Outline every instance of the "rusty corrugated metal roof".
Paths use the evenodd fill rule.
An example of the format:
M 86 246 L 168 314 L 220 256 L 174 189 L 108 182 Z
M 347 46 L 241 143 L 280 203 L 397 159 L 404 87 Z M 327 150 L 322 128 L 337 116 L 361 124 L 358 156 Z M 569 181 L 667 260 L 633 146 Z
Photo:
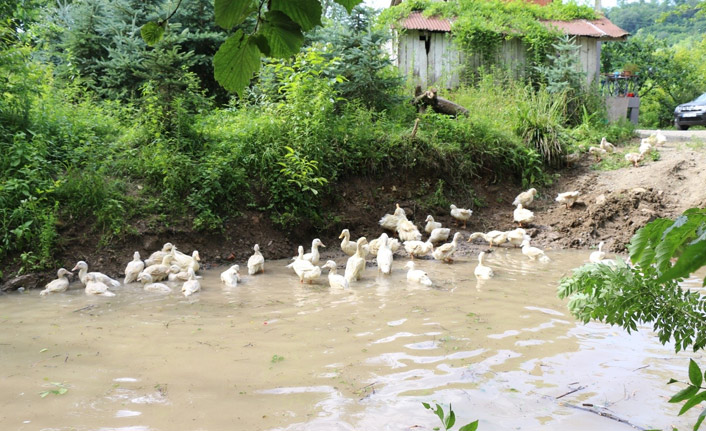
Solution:
M 447 32 L 451 32 L 451 22 L 447 19 L 439 17 L 424 17 L 422 13 L 417 11 L 414 11 L 406 18 L 402 25 L 404 29 L 433 31 Z
M 605 40 L 617 40 L 624 39 L 629 33 L 614 24 L 606 18 L 602 18 L 595 20 L 587 20 L 583 19 L 568 21 L 542 21 L 545 25 L 557 28 L 566 34 L 574 36 L 581 36 L 599 38 Z M 411 30 L 419 30 L 449 32 L 451 31 L 451 21 L 445 18 L 437 17 L 424 17 L 422 13 L 418 11 L 414 11 L 406 18 L 402 24 L 403 28 Z
M 629 33 L 615 25 L 607 17 L 595 20 L 588 20 L 582 19 L 570 21 L 544 21 L 543 23 L 548 26 L 557 28 L 566 34 L 574 36 L 582 36 L 598 38 L 608 40 L 624 39 Z

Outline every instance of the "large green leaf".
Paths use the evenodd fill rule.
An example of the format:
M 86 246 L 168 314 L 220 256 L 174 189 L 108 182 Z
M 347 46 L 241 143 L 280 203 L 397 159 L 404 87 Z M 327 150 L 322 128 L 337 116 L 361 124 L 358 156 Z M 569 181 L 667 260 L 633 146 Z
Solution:
M 675 403 L 683 401 L 692 397 L 698 392 L 699 388 L 691 385 L 686 388 L 680 391 L 670 398 L 669 401 L 671 403 Z
M 242 96 L 242 92 L 248 84 L 254 73 L 258 71 L 260 67 L 260 51 L 252 39 L 246 36 L 242 30 L 238 30 L 235 34 L 231 35 L 219 48 L 214 57 L 214 76 L 219 83 L 226 89 L 230 91 L 235 92 Z
M 148 22 L 142 26 L 140 32 L 143 39 L 148 46 L 153 46 L 160 41 L 165 31 L 166 24 L 164 23 Z
M 215 0 L 214 9 L 216 23 L 221 27 L 227 30 L 239 24 L 243 21 L 250 11 L 254 10 L 251 6 L 251 0 Z
M 655 262 L 660 272 L 666 272 L 671 266 L 671 259 L 676 256 L 686 242 L 694 239 L 695 233 L 699 227 L 700 223 L 699 217 L 683 215 L 676 219 L 674 223 L 663 232 L 662 237 L 655 249 Z
M 475 421 L 470 423 L 458 429 L 460 430 L 457 431 L 476 431 L 478 427 L 479 423 L 479 421 L 477 420 Z
M 337 3 L 345 7 L 349 13 L 350 13 L 355 6 L 363 2 L 361 1 L 363 0 L 333 0 Z
M 706 390 L 689 399 L 682 407 L 677 415 L 681 415 L 702 402 L 706 401 Z
M 301 27 L 288 16 L 282 12 L 278 11 L 268 11 L 265 15 L 265 19 L 261 29 L 262 33 L 267 39 L 270 49 L 270 55 L 273 57 L 284 58 L 296 54 L 300 49 L 304 41 L 304 37 L 301 31 Z
M 661 282 L 681 277 L 686 277 L 690 274 L 706 264 L 706 233 L 702 233 L 702 235 L 687 245 L 676 263 L 656 281 Z M 704 281 L 704 285 L 706 285 L 706 278 Z
M 703 378 L 701 371 L 697 363 L 692 359 L 690 359 L 689 368 L 689 376 L 691 384 L 696 387 L 700 387 L 702 382 Z
M 654 262 L 655 252 L 655 248 L 665 230 L 673 224 L 674 220 L 664 219 L 656 219 L 637 231 L 635 235 L 631 238 L 631 242 L 627 245 L 630 253 L 630 259 L 633 263 L 637 263 L 641 266 L 646 267 L 650 265 Z
M 302 31 L 307 31 L 314 27 L 321 24 L 321 20 L 322 8 L 319 0 L 272 0 L 270 6 L 270 10 L 280 11 L 284 13 L 301 27 Z

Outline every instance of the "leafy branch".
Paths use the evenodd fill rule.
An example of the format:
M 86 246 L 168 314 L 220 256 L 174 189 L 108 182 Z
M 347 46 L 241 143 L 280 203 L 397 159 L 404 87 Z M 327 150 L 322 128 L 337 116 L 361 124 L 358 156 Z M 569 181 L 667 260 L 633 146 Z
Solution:
M 449 405 L 449 411 L 447 415 L 439 404 L 435 404 L 435 409 L 428 403 L 423 402 L 422 405 L 427 409 L 432 411 L 440 420 L 445 430 L 451 429 L 455 423 L 456 419 L 455 414 L 453 410 L 451 405 Z M 461 427 L 457 431 L 476 431 L 478 427 L 478 419 Z

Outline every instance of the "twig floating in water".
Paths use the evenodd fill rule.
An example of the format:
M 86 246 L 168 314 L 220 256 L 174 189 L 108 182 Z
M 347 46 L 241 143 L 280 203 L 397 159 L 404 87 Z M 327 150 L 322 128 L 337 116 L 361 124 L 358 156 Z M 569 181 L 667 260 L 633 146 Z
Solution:
M 582 390 L 586 388 L 586 386 L 579 386 L 579 387 L 563 394 L 559 396 L 555 397 L 555 399 L 559 399 L 566 396 L 576 392 Z
M 569 403 L 562 403 L 562 404 L 572 408 L 592 413 L 618 422 L 623 423 L 633 428 L 638 430 L 645 431 L 646 428 L 636 425 L 624 419 L 618 417 L 610 413 L 600 411 L 571 404 Z M 585 405 L 594 406 L 591 404 L 583 404 Z

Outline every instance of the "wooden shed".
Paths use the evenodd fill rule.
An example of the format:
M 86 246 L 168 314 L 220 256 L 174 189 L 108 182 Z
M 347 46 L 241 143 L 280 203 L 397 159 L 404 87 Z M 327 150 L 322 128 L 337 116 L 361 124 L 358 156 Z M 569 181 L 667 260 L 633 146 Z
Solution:
M 400 70 L 416 84 L 425 88 L 432 85 L 445 88 L 452 88 L 459 85 L 462 70 L 474 70 L 482 66 L 499 65 L 519 75 L 525 70 L 528 49 L 520 39 L 503 40 L 502 44 L 491 58 L 485 58 L 479 53 L 469 55 L 460 51 L 454 44 L 450 21 L 444 18 L 423 16 L 421 12 L 413 12 L 401 23 L 402 31 L 398 32 L 394 45 L 393 59 Z M 570 36 L 574 36 L 576 43 L 581 47 L 579 51 L 581 66 L 586 75 L 586 80 L 589 84 L 600 75 L 600 42 L 625 40 L 628 34 L 605 18 L 595 20 L 551 21 L 542 21 L 545 26 L 555 28 Z

